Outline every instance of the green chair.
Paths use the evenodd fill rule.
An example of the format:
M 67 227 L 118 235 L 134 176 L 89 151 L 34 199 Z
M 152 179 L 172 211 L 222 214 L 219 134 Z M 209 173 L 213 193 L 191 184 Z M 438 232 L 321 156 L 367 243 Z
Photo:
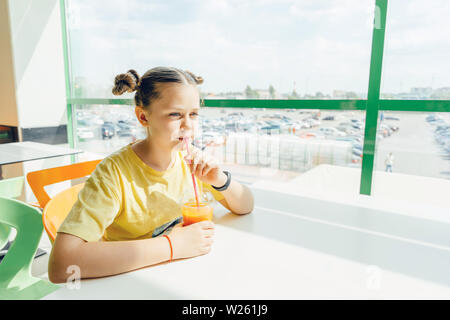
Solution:
M 11 198 L 15 198 L 19 197 L 22 193 L 24 181 L 24 176 L 17 177 L 8 179 L 0 180 L 0 197 Z M 0 249 L 5 247 L 8 242 L 11 232 L 11 228 L 4 224 L 0 224 Z
M 39 299 L 58 289 L 59 286 L 31 275 L 31 265 L 43 232 L 42 216 L 40 210 L 36 208 L 17 200 L 0 197 L 0 223 L 8 225 L 16 229 L 17 233 L 14 241 L 0 264 L 0 299 Z

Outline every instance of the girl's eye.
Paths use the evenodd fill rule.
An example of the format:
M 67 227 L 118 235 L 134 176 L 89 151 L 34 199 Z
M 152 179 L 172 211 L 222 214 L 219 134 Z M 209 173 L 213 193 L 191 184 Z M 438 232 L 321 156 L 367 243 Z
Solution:
M 170 113 L 169 116 L 180 116 L 180 113 L 175 113 L 177 112 L 173 113 Z
M 195 112 L 190 115 L 197 117 L 196 116 L 200 115 L 199 114 Z

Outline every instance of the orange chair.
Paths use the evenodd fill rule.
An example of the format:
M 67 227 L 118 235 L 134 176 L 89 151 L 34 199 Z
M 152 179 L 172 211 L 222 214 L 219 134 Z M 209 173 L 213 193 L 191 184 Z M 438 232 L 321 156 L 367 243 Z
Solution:
M 79 191 L 83 188 L 84 184 L 85 183 L 81 183 L 63 191 L 54 196 L 45 206 L 42 214 L 43 224 L 52 245 L 56 237 L 57 231 L 71 209 L 77 200 Z
M 102 159 L 89 161 L 64 166 L 41 170 L 28 173 L 27 178 L 28 183 L 37 199 L 41 209 L 44 209 L 42 217 L 45 229 L 52 243 L 55 238 L 57 229 L 67 215 L 77 198 L 78 193 L 84 185 L 84 183 L 74 186 L 58 194 L 58 198 L 52 206 L 48 206 L 53 209 L 45 209 L 51 200 L 44 188 L 45 186 L 65 181 L 84 177 L 91 174 L 95 169 L 98 163 L 102 162 Z M 64 196 L 68 204 L 63 204 L 59 199 L 64 199 Z M 54 208 L 58 207 L 62 208 L 60 212 Z M 68 205 L 71 207 L 67 210 Z
M 40 170 L 28 173 L 27 176 L 27 181 L 38 201 L 42 210 L 50 199 L 50 197 L 44 189 L 45 186 L 65 181 L 84 177 L 91 174 L 95 169 L 98 163 L 102 161 L 101 159 L 90 161 L 63 166 Z

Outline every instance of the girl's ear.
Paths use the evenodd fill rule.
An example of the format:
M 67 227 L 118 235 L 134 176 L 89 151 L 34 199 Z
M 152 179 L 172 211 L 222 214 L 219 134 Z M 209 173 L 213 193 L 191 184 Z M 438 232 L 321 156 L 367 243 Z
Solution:
M 148 125 L 148 119 L 146 114 L 143 108 L 139 106 L 136 106 L 135 109 L 135 113 L 137 118 L 141 125 L 146 126 Z
M 147 123 L 148 121 L 145 114 L 143 112 L 142 114 L 141 112 L 140 117 L 141 122 L 143 122 Z

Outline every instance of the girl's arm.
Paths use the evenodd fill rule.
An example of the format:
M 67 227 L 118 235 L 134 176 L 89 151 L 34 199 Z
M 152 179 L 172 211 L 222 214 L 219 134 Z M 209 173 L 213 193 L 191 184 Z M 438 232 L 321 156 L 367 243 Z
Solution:
M 88 242 L 74 235 L 58 232 L 49 258 L 48 271 L 49 280 L 54 283 L 64 283 L 69 277 L 89 278 L 108 276 L 127 272 L 166 261 L 170 259 L 170 248 L 169 241 L 164 237 L 159 237 L 139 240 L 121 241 L 110 241 Z M 203 221 L 182 228 L 174 227 L 169 235 L 173 250 L 173 259 L 186 258 L 209 253 L 213 241 L 214 225 L 211 221 Z M 73 274 L 74 270 L 79 272 L 79 274 Z
M 87 278 L 106 276 L 117 274 L 141 268 L 150 265 L 159 263 L 170 259 L 170 248 L 167 239 L 163 237 L 131 241 L 126 241 L 88 242 L 76 236 L 65 233 L 57 233 L 49 260 L 48 271 L 49 280 L 54 283 L 61 283 L 66 281 L 74 273 L 67 273 L 68 270 L 79 270 L 80 274 L 75 274 L 74 277 Z M 72 266 L 76 269 L 67 269 Z
M 216 159 L 211 158 L 207 154 L 196 148 L 193 148 L 190 153 L 185 156 L 185 160 L 192 174 L 193 172 L 198 179 L 213 186 L 220 187 L 224 185 L 227 179 L 227 177 L 218 164 Z M 248 214 L 254 209 L 254 201 L 253 196 L 249 188 L 239 183 L 239 182 L 232 178 L 229 186 L 226 190 L 221 192 L 225 199 L 219 202 L 226 208 L 236 214 Z
M 221 192 L 225 199 L 219 201 L 223 206 L 232 212 L 236 214 L 247 214 L 253 211 L 254 205 L 254 200 L 253 196 L 251 192 L 247 186 L 243 185 L 237 181 L 232 177 L 229 187 L 225 190 Z M 225 184 L 227 177 L 222 171 L 222 178 L 218 180 L 217 184 L 213 185 L 219 187 Z

